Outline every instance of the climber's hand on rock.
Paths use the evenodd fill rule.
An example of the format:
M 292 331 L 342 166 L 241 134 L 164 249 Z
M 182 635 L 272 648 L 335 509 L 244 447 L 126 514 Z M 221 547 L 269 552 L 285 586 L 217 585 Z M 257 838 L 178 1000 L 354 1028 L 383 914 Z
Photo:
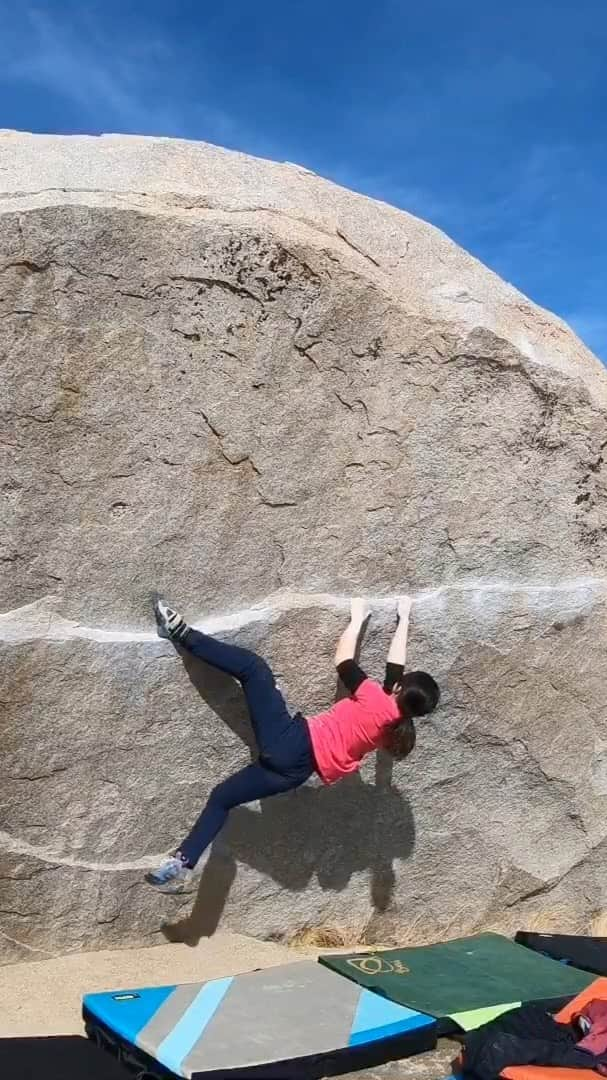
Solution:
M 397 607 L 398 621 L 396 629 L 394 633 L 388 654 L 387 663 L 400 666 L 404 668 L 406 661 L 409 619 L 412 603 L 412 598 L 406 594 L 397 599 Z
M 369 616 L 370 610 L 368 603 L 364 598 L 352 598 L 350 604 L 351 618 L 351 622 L 356 625 L 361 626 Z
M 409 619 L 413 602 L 412 598 L 408 595 L 399 596 L 397 603 L 397 612 L 399 621 L 405 621 Z

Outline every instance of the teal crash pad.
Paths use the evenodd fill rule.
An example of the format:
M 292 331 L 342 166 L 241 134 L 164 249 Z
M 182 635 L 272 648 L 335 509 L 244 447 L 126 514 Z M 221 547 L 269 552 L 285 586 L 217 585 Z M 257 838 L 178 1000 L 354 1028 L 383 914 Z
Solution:
M 378 951 L 371 953 L 322 956 L 321 963 L 362 986 L 380 993 L 388 999 L 437 1018 L 466 1018 L 460 1026 L 469 1028 L 477 1026 L 472 1015 L 476 1010 L 536 1001 L 558 1001 L 572 997 L 588 986 L 596 976 L 535 953 L 498 934 L 487 933 L 427 946 Z

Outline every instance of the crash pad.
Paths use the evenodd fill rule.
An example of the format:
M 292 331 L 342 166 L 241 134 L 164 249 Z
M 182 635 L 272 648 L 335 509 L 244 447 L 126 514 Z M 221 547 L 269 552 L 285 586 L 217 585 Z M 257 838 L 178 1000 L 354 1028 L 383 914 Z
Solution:
M 92 994 L 83 999 L 83 1013 L 90 1037 L 105 1045 L 153 1072 L 154 1066 L 162 1066 L 171 1075 L 188 1078 L 271 1077 L 289 1078 L 332 1075 L 433 1049 L 436 1044 L 436 1021 L 361 987 L 313 961 L 304 961 L 206 982 Z
M 587 987 L 592 981 L 592 975 L 533 952 L 498 934 L 487 933 L 427 946 L 379 951 L 371 953 L 322 956 L 321 963 L 367 988 L 378 991 L 391 1000 L 438 1018 L 451 1018 L 493 1006 L 516 1002 L 545 1001 L 556 1005 Z
M 579 969 L 586 970 L 595 974 L 607 976 L 607 938 L 601 937 L 536 933 L 520 931 L 516 934 L 515 941 L 528 948 L 557 960 L 572 964 Z

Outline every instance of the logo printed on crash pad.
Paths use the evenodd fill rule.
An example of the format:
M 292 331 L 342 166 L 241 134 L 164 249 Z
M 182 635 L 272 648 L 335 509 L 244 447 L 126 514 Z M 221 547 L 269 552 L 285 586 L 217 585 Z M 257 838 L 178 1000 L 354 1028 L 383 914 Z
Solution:
M 374 976 L 388 974 L 406 975 L 410 973 L 410 969 L 401 961 L 397 959 L 389 961 L 378 956 L 370 955 L 366 955 L 360 957 L 348 958 L 347 963 L 358 971 L 365 975 Z

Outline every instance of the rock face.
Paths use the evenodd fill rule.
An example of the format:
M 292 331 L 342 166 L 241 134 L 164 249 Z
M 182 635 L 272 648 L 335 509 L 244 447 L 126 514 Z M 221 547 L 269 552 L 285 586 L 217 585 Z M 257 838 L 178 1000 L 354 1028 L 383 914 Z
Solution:
M 4 961 L 88 947 L 153 940 L 167 919 L 173 935 L 193 939 L 224 923 L 256 935 L 281 937 L 320 927 L 368 941 L 421 940 L 489 926 L 507 929 L 541 919 L 565 929 L 584 925 L 605 908 L 607 853 L 606 556 L 607 374 L 570 331 L 421 220 L 338 188 L 295 166 L 260 161 L 200 144 L 123 137 L 59 138 L 0 133 L 0 571 L 0 733 L 0 931 Z M 160 898 L 141 884 L 141 869 L 183 836 L 215 781 L 248 760 L 246 720 L 236 685 L 182 659 L 152 632 L 148 596 L 158 586 L 196 622 L 265 653 L 293 707 L 309 712 L 327 706 L 336 691 L 331 657 L 351 592 L 373 596 L 376 610 L 361 656 L 369 671 L 380 676 L 399 591 L 415 593 L 409 663 L 432 670 L 443 686 L 442 709 L 420 727 L 417 750 L 405 764 L 371 759 L 358 777 L 328 789 L 313 783 L 295 793 L 236 811 L 203 870 L 200 897 Z

